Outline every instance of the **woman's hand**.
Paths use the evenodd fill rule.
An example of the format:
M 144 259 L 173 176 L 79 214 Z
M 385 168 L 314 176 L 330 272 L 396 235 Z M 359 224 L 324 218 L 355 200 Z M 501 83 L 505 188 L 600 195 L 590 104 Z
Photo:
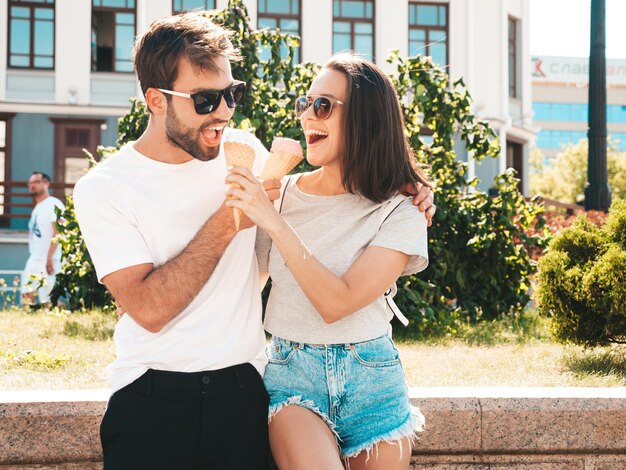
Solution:
M 274 207 L 273 202 L 269 199 L 268 194 L 275 196 L 275 184 L 265 185 L 258 181 L 251 172 L 251 171 L 244 167 L 234 166 L 229 169 L 229 174 L 226 179 L 226 183 L 236 183 L 240 187 L 232 187 L 227 190 L 226 194 L 228 198 L 225 204 L 230 207 L 236 207 L 243 211 L 250 220 L 269 233 L 278 229 L 283 221 L 283 219 Z

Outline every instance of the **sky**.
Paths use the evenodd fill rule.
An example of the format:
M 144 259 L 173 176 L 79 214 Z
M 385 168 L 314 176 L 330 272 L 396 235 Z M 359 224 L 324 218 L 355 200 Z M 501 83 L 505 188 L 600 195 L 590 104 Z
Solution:
M 590 8 L 591 0 L 530 0 L 530 55 L 588 57 L 590 48 Z M 606 0 L 606 57 L 614 59 L 626 59 L 626 0 Z

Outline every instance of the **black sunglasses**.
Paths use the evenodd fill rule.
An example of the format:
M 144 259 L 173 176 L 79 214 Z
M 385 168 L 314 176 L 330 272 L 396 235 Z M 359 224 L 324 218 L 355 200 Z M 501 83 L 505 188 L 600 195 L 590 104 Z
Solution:
M 302 96 L 296 99 L 295 109 L 297 117 L 301 118 L 308 108 L 313 104 L 313 111 L 316 117 L 323 120 L 328 119 L 331 115 L 334 104 L 343 105 L 344 103 L 338 99 L 324 96 L 308 95 L 310 96 Z
M 237 80 L 233 85 L 221 90 L 206 90 L 191 94 L 157 88 L 160 91 L 167 94 L 180 97 L 189 98 L 193 100 L 196 113 L 203 115 L 209 114 L 218 109 L 223 95 L 229 108 L 235 108 L 243 99 L 245 93 L 246 83 Z

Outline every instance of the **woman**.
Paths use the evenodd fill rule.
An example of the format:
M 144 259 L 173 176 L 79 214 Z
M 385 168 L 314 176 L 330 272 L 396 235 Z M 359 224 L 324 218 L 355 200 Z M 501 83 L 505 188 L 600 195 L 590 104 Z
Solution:
M 308 96 L 298 99 L 296 106 L 307 141 L 307 161 L 320 169 L 284 179 L 280 214 L 268 200 L 261 185 L 248 170 L 235 166 L 226 181 L 238 183 L 242 188 L 228 190 L 229 205 L 240 209 L 261 228 L 257 237 L 257 254 L 261 271 L 269 271 L 273 281 L 265 319 L 266 330 L 273 335 L 267 349 L 269 362 L 264 379 L 270 398 L 270 444 L 279 469 L 344 469 L 408 469 L 412 437 L 423 425 L 423 416 L 410 404 L 402 366 L 388 332 L 392 315 L 383 295 L 399 276 L 423 270 L 427 264 L 426 218 L 406 198 L 382 221 L 381 217 L 389 212 L 388 204 L 406 184 L 430 184 L 414 162 L 413 154 L 405 136 L 400 104 L 391 82 L 377 66 L 353 55 L 332 57 L 314 80 Z

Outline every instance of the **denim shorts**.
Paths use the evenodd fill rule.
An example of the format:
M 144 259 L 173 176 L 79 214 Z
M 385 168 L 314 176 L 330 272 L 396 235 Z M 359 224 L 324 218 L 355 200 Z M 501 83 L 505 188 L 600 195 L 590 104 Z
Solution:
M 380 441 L 393 442 L 405 437 L 413 438 L 416 431 L 421 431 L 425 421 L 419 410 L 411 405 L 403 371 L 398 352 L 389 336 L 385 336 L 364 342 L 335 345 L 310 345 L 283 339 L 273 336 L 266 349 L 269 362 L 263 379 L 270 397 L 269 412 L 270 419 L 286 405 L 296 405 L 304 407 L 319 415 L 335 434 L 343 458 L 354 457 L 363 451 L 370 452 Z

